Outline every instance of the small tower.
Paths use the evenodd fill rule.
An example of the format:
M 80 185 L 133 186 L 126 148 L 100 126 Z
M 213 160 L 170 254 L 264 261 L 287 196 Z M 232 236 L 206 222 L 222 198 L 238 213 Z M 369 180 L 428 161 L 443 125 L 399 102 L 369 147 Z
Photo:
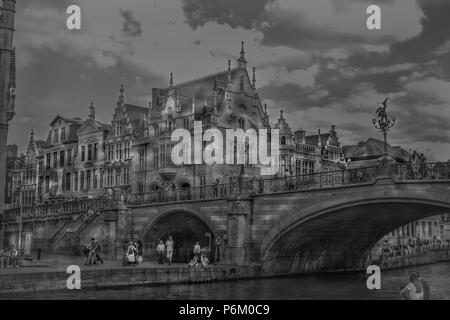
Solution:
M 238 61 L 238 67 L 244 69 L 246 69 L 247 65 L 247 62 L 245 56 L 244 43 L 242 40 L 241 44 L 241 48 L 240 57 L 237 61 Z

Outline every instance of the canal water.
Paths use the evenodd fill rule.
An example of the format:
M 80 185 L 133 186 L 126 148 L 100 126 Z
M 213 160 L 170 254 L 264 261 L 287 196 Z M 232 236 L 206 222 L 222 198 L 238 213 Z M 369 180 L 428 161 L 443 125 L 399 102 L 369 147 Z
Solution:
M 387 299 L 399 300 L 399 289 L 407 283 L 409 271 L 413 270 L 418 271 L 423 278 L 430 284 L 431 292 L 431 298 L 437 300 L 450 299 L 450 263 L 442 263 L 432 265 L 420 266 L 409 269 L 402 269 L 382 271 L 381 278 L 382 290 L 369 291 L 366 286 L 366 275 L 362 273 L 344 273 L 313 275 L 265 279 L 260 279 L 200 284 L 117 288 L 113 289 L 47 292 L 0 295 L 0 299 L 129 299 L 133 300 L 146 299 L 188 299 L 192 300 L 239 299 L 247 300 L 252 299 L 280 299 L 284 300 L 295 299 L 351 299 L 368 300 Z

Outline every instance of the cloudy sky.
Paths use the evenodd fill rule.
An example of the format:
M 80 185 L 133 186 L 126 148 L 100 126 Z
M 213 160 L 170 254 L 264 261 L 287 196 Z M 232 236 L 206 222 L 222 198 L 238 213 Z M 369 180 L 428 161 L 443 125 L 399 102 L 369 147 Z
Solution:
M 48 123 L 57 115 L 87 117 L 90 101 L 96 104 L 98 117 L 106 122 L 111 119 L 120 84 L 124 82 L 127 102 L 147 106 L 152 87 L 167 86 L 169 73 L 174 72 L 176 83 L 227 69 L 227 59 L 234 59 L 239 55 L 241 41 L 245 41 L 249 67 L 257 67 L 257 86 L 261 96 L 269 106 L 272 124 L 278 118 L 280 110 L 284 110 L 293 129 L 303 128 L 310 132 L 329 130 L 331 123 L 336 125 L 343 143 L 351 144 L 370 137 L 381 137 L 371 124 L 377 104 L 388 95 L 392 100 L 389 110 L 398 120 L 389 137 L 391 143 L 425 152 L 430 160 L 450 160 L 450 0 L 441 0 L 202 0 L 18 0 L 15 38 L 18 62 L 17 115 L 11 123 L 10 143 L 25 145 L 32 127 L 40 137 L 46 136 Z M 382 8 L 382 30 L 372 31 L 366 29 L 366 8 L 375 2 Z M 76 3 L 82 8 L 82 31 L 66 30 L 66 7 Z

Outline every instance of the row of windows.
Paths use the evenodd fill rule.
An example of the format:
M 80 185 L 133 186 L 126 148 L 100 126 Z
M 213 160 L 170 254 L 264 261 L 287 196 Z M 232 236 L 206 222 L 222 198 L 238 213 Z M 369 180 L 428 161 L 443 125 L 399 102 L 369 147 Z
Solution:
M 280 161 L 281 169 L 281 173 L 283 176 L 286 175 L 293 175 L 295 174 L 296 176 L 301 175 L 313 174 L 314 172 L 315 163 L 313 160 L 303 159 L 295 159 L 291 158 L 281 157 L 281 163 Z
M 389 234 L 392 236 L 416 236 L 414 235 L 423 236 L 429 236 L 429 237 L 433 236 L 433 232 L 434 230 L 434 234 L 439 233 L 438 227 L 438 223 L 436 220 L 434 223 L 430 221 L 426 222 L 427 221 L 423 221 L 419 222 L 411 223 L 405 226 L 398 228 L 394 230 Z
M 125 185 L 129 185 L 130 183 L 130 168 L 128 167 L 124 167 L 120 169 L 109 169 L 105 171 L 105 186 L 107 187 L 111 187 Z
M 189 130 L 191 127 L 190 122 L 192 121 L 187 117 L 188 118 L 183 118 L 175 120 L 170 120 L 158 123 L 153 124 L 153 131 L 155 136 L 159 135 L 165 132 L 170 132 L 178 128 L 178 122 L 180 122 L 180 124 L 184 129 Z
M 64 168 L 63 167 L 72 165 L 73 161 L 72 155 L 72 151 L 73 150 L 70 149 L 66 150 L 61 150 L 58 154 L 58 152 L 48 153 L 46 155 L 46 169 L 54 168 L 58 168 L 58 163 L 60 168 Z M 59 153 L 59 162 L 58 159 L 58 155 Z M 42 168 L 40 166 L 40 172 Z
M 99 145 L 100 144 L 96 143 L 94 144 L 90 144 L 86 146 L 81 146 L 81 160 L 82 162 L 96 160 L 98 159 Z M 86 152 L 86 148 L 87 150 L 87 155 Z
M 63 182 L 62 180 L 63 191 L 83 191 L 93 189 L 98 189 L 104 187 L 110 187 L 130 184 L 130 167 L 125 167 L 121 169 L 107 169 L 102 176 L 101 171 L 96 169 L 70 173 L 66 173 Z M 51 182 L 50 176 L 45 176 L 45 187 L 44 189 L 47 194 L 50 190 L 51 186 L 50 180 Z
M 123 160 L 130 159 L 131 151 L 131 141 L 129 141 L 124 143 L 112 144 L 107 146 L 107 161 L 109 162 L 117 160 Z

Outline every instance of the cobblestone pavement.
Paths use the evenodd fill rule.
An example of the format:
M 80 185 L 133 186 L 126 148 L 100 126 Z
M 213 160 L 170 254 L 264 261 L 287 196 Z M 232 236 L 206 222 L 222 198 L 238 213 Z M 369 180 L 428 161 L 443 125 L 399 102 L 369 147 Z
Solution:
M 39 262 L 34 260 L 33 263 L 39 263 L 40 266 L 29 266 L 17 268 L 6 268 L 0 269 L 0 274 L 15 273 L 51 272 L 66 271 L 67 267 L 71 265 L 77 265 L 83 270 L 127 269 L 146 268 L 173 268 L 188 267 L 187 263 L 174 263 L 170 266 L 166 263 L 162 265 L 157 263 L 156 261 L 145 261 L 136 266 L 123 266 L 122 261 L 112 260 L 105 260 L 104 264 L 100 264 L 88 266 L 84 265 L 84 258 L 81 256 L 69 256 L 48 254 L 50 255 L 44 255 Z

